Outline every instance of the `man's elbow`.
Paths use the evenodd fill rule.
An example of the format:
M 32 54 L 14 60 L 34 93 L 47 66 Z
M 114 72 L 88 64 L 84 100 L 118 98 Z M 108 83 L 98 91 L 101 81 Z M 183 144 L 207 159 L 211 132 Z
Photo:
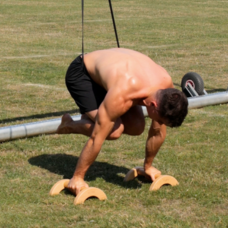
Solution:
M 153 137 L 159 137 L 163 142 L 165 140 L 166 136 L 166 127 L 159 127 L 161 128 L 156 128 L 151 130 L 151 135 L 155 136 Z

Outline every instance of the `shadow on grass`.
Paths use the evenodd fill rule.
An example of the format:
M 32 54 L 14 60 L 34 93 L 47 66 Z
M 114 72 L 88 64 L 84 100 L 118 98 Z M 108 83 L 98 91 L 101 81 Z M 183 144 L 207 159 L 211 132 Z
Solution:
M 51 117 L 57 117 L 61 116 L 66 113 L 73 114 L 77 115 L 80 114 L 79 109 L 73 109 L 75 110 L 70 110 L 58 112 L 53 112 L 41 114 L 38 114 L 27 116 L 18 117 L 6 119 L 0 120 L 0 124 L 4 124 L 13 122 L 18 121 L 31 120 L 35 119 L 39 119 Z
M 102 178 L 107 182 L 127 188 L 138 188 L 142 186 L 138 179 L 133 180 L 128 182 L 124 182 L 122 174 L 126 174 L 130 170 L 122 166 L 119 166 L 102 162 L 95 161 L 91 166 L 85 176 L 85 181 L 91 181 L 96 180 L 97 177 Z M 30 164 L 43 168 L 59 175 L 63 176 L 63 179 L 70 179 L 74 172 L 76 164 L 78 160 L 78 157 L 70 155 L 62 154 L 56 154 L 52 155 L 48 154 L 45 154 L 33 157 L 28 160 Z

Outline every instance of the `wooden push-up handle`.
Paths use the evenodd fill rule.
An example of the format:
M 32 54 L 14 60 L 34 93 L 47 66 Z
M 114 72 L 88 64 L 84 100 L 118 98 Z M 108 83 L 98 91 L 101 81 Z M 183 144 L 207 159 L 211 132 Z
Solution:
M 90 188 L 85 188 L 81 190 L 75 198 L 74 203 L 75 205 L 79 204 L 83 204 L 85 201 L 86 200 L 91 197 L 95 197 L 99 199 L 100 200 L 106 200 L 107 198 L 106 194 L 100 189 L 98 188 L 92 187 L 88 187 Z M 67 189 L 68 184 L 70 180 L 68 179 L 64 179 L 59 181 L 55 184 L 54 184 L 49 193 L 51 196 L 59 194 L 62 190 L 66 188 Z
M 173 186 L 179 185 L 178 181 L 173 177 L 169 175 L 162 175 L 157 178 L 155 180 L 151 185 L 149 189 L 149 191 L 155 191 L 161 188 L 159 187 L 163 187 L 162 186 L 167 184 Z
M 149 189 L 150 191 L 154 191 L 160 189 L 162 186 L 167 184 L 173 186 L 179 185 L 178 181 L 173 177 L 168 175 L 157 175 L 155 180 L 151 185 Z M 128 181 L 132 180 L 138 176 L 138 175 L 142 175 L 141 169 L 142 171 L 143 167 L 136 167 L 132 169 L 125 175 L 124 181 Z

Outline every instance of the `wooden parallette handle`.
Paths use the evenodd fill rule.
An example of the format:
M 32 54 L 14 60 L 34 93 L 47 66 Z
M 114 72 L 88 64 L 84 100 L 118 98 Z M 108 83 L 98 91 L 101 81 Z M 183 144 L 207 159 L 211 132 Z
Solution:
M 93 187 L 85 188 L 86 187 L 82 188 L 78 194 L 75 198 L 74 203 L 75 205 L 79 204 L 83 204 L 88 198 L 95 197 L 99 199 L 100 200 L 106 200 L 107 198 L 106 194 L 105 194 L 101 189 Z M 54 184 L 49 193 L 51 196 L 56 195 L 58 195 L 62 190 L 66 188 L 67 189 L 68 184 L 70 180 L 68 179 L 64 179 L 59 181 L 55 184 Z M 73 193 L 75 194 L 74 191 Z
M 168 175 L 157 175 L 155 180 L 151 185 L 149 190 L 152 191 L 158 190 L 159 189 L 164 185 L 169 185 L 174 186 L 179 185 L 178 181 L 173 177 Z M 124 181 L 128 181 L 132 180 L 138 176 L 138 175 L 142 175 L 146 174 L 142 171 L 143 169 L 143 167 L 136 167 L 132 169 L 125 175 Z

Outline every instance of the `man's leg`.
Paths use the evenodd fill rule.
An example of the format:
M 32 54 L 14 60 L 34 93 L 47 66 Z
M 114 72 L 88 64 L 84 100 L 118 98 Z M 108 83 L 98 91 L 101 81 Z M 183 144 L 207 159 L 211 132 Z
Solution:
M 73 120 L 69 114 L 65 114 L 63 115 L 61 123 L 57 130 L 58 135 L 59 134 L 82 134 L 86 136 L 90 137 L 93 130 L 97 113 L 97 110 L 93 110 L 84 114 L 81 116 L 81 120 L 75 121 Z M 112 140 L 116 139 L 120 137 L 124 129 L 124 127 L 120 118 L 118 118 L 116 122 L 112 131 L 107 138 L 108 140 Z
M 80 120 L 76 121 L 73 120 L 69 114 L 64 114 L 62 117 L 61 123 L 57 130 L 57 133 L 60 134 L 73 134 L 71 133 L 78 134 L 82 134 L 86 136 L 90 136 L 94 127 L 94 123 L 88 116 L 84 114 L 82 115 Z
M 121 117 L 122 122 L 124 126 L 124 134 L 133 135 L 139 135 L 143 133 L 145 126 L 145 119 L 142 108 L 141 106 L 135 106 L 130 109 L 122 116 Z

